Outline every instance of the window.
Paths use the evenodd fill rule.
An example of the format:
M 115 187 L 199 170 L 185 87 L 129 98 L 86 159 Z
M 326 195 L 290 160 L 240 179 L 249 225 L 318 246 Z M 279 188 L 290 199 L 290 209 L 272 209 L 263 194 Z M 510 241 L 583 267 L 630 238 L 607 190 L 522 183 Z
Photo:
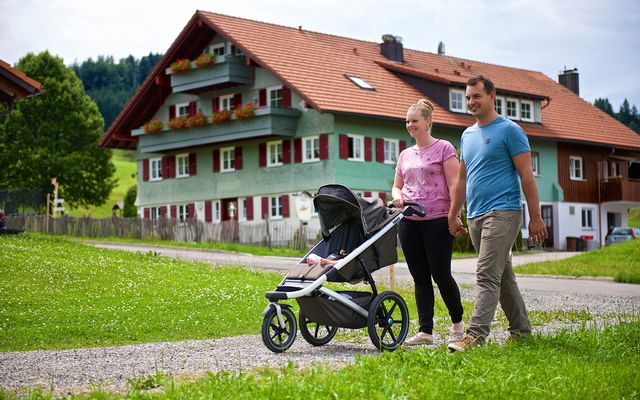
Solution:
M 232 109 L 234 104 L 233 99 L 234 95 L 232 94 L 230 95 L 220 96 L 220 109 L 221 111 L 226 110 L 230 110 Z
M 618 166 L 617 162 L 611 162 L 611 175 L 612 177 L 616 177 L 619 176 L 618 170 Z
M 494 103 L 496 112 L 500 115 L 505 115 L 505 99 L 502 97 L 496 97 Z
M 279 196 L 274 196 L 270 197 L 270 218 L 282 218 L 282 205 Z
M 582 157 L 574 156 L 570 156 L 570 179 L 573 180 L 583 180 L 583 166 Z
M 507 98 L 506 101 L 506 116 L 511 119 L 517 119 L 519 118 L 518 107 L 518 101 L 517 99 Z
M 188 156 L 187 154 L 183 154 L 181 155 L 177 155 L 176 157 L 177 171 L 176 177 L 179 178 L 184 177 L 188 177 L 189 175 L 189 163 Z
M 209 54 L 215 55 L 217 56 L 221 56 L 225 55 L 225 43 L 219 43 L 215 44 L 210 45 L 208 50 Z
M 189 117 L 189 103 L 179 103 L 175 105 L 176 113 L 176 117 L 185 116 Z
M 389 164 L 393 164 L 397 162 L 399 150 L 399 140 L 384 139 L 384 163 Z
M 212 206 L 212 218 L 213 222 L 219 222 L 221 219 L 221 204 L 219 200 L 215 201 L 213 201 Z
M 272 87 L 267 89 L 268 98 L 267 99 L 267 103 L 270 107 L 279 108 L 284 108 L 283 90 L 281 85 L 276 87 Z
M 247 200 L 246 198 L 242 198 L 238 200 L 239 207 L 238 212 L 238 220 L 241 221 L 246 221 L 247 219 Z
M 150 159 L 150 181 L 154 181 L 161 180 L 162 178 L 162 160 L 161 158 L 158 158 L 154 159 Z
M 587 208 L 583 208 L 582 211 L 582 228 L 585 229 L 593 229 L 593 209 Z
M 312 162 L 319 161 L 319 137 L 308 137 L 303 139 L 303 162 Z
M 362 136 L 354 135 L 348 135 L 348 159 L 352 161 L 364 161 L 364 140 Z
M 465 91 L 458 89 L 450 89 L 450 110 L 458 112 L 466 112 L 465 101 Z
M 186 222 L 188 218 L 188 208 L 186 204 L 182 204 L 184 205 L 178 205 L 177 208 L 177 215 L 179 222 Z
M 160 208 L 158 207 L 151 207 L 150 210 L 150 218 L 153 220 L 160 220 L 161 218 L 160 212 Z
M 221 172 L 230 172 L 235 171 L 235 149 L 232 147 L 228 148 L 224 148 L 220 150 L 221 154 L 221 169 L 220 167 Z
M 539 175 L 539 153 L 537 152 L 531 152 L 531 154 L 532 170 L 534 175 L 537 176 Z
M 348 79 L 359 87 L 363 89 L 370 90 L 375 90 L 375 88 L 371 85 L 364 79 L 360 77 L 348 75 L 345 75 Z
M 267 142 L 267 166 L 271 167 L 283 165 L 283 148 L 282 141 L 278 141 L 274 142 Z
M 520 103 L 520 109 L 521 113 L 520 114 L 521 120 L 529 122 L 533 122 L 534 121 L 533 114 L 533 102 L 528 100 L 522 100 Z

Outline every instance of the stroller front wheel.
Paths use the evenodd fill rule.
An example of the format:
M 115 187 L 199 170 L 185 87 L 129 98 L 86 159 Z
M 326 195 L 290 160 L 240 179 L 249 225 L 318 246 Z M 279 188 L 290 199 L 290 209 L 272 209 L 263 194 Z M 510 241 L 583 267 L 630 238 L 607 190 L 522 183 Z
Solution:
M 310 344 L 314 346 L 322 346 L 330 342 L 336 334 L 338 327 L 336 326 L 323 325 L 312 321 L 304 315 L 301 309 L 298 315 L 298 319 L 300 327 L 300 332 L 305 340 Z
M 403 343 L 408 333 L 409 327 L 409 318 L 407 305 L 402 297 L 396 293 L 391 291 L 387 291 L 380 294 L 374 298 L 370 306 L 368 316 L 368 332 L 371 340 L 374 346 L 381 351 L 393 351 Z
M 264 317 L 262 325 L 262 338 L 265 345 L 268 349 L 275 353 L 281 353 L 290 348 L 294 341 L 297 333 L 297 323 L 294 313 L 287 307 L 281 307 L 281 312 L 284 324 L 284 326 L 280 326 L 278 315 L 275 307 L 271 307 Z

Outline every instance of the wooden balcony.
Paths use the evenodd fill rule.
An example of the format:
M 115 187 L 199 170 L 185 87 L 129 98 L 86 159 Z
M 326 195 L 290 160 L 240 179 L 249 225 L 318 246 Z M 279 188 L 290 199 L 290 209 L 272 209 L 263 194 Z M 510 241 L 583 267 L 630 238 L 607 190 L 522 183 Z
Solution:
M 216 88 L 243 85 L 248 85 L 252 83 L 252 72 L 251 67 L 247 66 L 244 56 L 240 56 L 226 55 L 217 57 L 216 61 L 213 65 L 203 68 L 198 68 L 192 63 L 190 70 L 182 73 L 173 73 L 169 68 L 165 71 L 171 78 L 171 86 L 174 93 L 185 92 L 199 92 Z
M 600 183 L 601 199 L 602 202 L 625 201 L 640 202 L 640 180 L 626 180 L 619 177 L 609 177 L 609 179 Z
M 273 135 L 282 136 L 294 136 L 297 129 L 298 118 L 301 114 L 300 110 L 265 107 L 256 109 L 255 114 L 252 118 L 244 120 L 237 120 L 233 116 L 231 120 L 216 124 L 173 130 L 166 128 L 160 132 L 152 134 L 146 134 L 142 128 L 132 130 L 132 136 L 139 136 L 139 151 L 143 153 L 165 152 L 169 150 L 221 143 Z

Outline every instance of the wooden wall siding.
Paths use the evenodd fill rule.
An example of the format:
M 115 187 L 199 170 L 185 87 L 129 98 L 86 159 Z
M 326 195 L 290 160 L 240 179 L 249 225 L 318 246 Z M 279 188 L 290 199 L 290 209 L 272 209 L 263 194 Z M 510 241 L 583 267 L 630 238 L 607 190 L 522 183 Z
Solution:
M 610 201 L 633 201 L 637 202 L 640 201 L 640 180 L 630 180 L 622 178 L 611 178 L 606 182 L 601 182 L 601 201 L 605 202 Z
M 565 143 L 558 143 L 558 174 L 559 182 L 564 192 L 564 201 L 569 202 L 576 202 L 599 203 L 599 162 L 605 160 L 610 153 L 610 149 L 585 145 Z M 582 157 L 583 167 L 583 176 L 584 180 L 580 181 L 570 180 L 570 156 L 577 156 Z

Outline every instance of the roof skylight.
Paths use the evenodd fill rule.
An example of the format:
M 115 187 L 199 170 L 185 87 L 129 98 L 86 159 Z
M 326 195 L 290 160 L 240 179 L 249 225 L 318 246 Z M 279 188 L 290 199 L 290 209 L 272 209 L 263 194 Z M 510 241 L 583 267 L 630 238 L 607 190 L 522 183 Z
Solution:
M 347 78 L 359 87 L 363 89 L 370 90 L 375 90 L 375 88 L 369 84 L 366 80 L 360 77 L 349 75 L 345 75 Z

